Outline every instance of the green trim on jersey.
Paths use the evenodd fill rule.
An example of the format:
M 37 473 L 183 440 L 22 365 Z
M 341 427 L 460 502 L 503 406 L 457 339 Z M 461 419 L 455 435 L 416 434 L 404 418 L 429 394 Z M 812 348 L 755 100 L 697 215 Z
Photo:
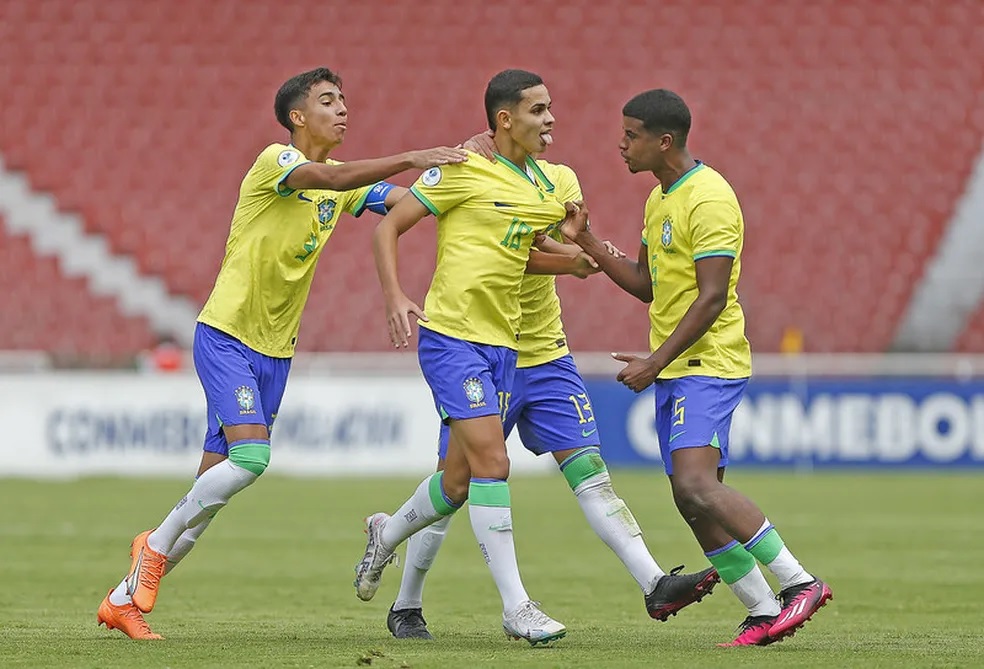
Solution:
M 704 164 L 698 161 L 696 165 L 681 176 L 681 178 L 674 183 L 668 190 L 664 191 L 663 195 L 669 195 L 692 176 L 700 171 L 704 168 Z
M 712 250 L 703 252 L 693 255 L 694 261 L 709 257 L 725 257 L 736 258 L 737 254 L 734 250 L 724 249 L 720 249 L 716 250 Z
M 358 217 L 365 211 L 365 203 L 372 190 L 379 182 L 376 183 L 366 189 L 362 196 L 360 197 L 352 211 L 352 215 Z
M 546 191 L 549 193 L 553 193 L 555 189 L 555 186 L 551 180 L 547 177 L 533 158 L 528 156 L 527 159 L 527 164 L 534 172 L 546 187 Z
M 436 216 L 442 214 L 433 203 L 414 186 L 411 186 L 410 191 L 432 214 Z
M 284 183 L 291 173 L 299 167 L 303 165 L 308 164 L 313 161 L 306 160 L 295 165 L 289 170 L 281 176 L 276 185 L 276 191 L 279 196 L 283 197 L 287 197 L 293 194 L 296 191 L 284 185 Z
M 530 183 L 535 185 L 532 178 L 525 171 L 521 169 L 513 162 L 499 154 L 495 153 L 496 158 L 509 168 L 521 176 L 525 180 Z

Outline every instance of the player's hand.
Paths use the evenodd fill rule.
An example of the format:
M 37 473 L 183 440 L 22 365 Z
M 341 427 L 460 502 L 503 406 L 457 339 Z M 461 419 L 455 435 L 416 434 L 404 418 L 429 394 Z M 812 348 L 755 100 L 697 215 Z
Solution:
M 470 138 L 462 144 L 462 148 L 482 156 L 483 157 L 493 163 L 497 162 L 495 156 L 495 152 L 497 148 L 493 140 L 494 134 L 491 130 L 487 130 Z
M 570 273 L 571 275 L 581 279 L 584 279 L 601 271 L 597 262 L 589 255 L 582 251 L 576 254 L 573 258 L 575 264 L 573 269 Z
M 559 226 L 561 233 L 571 241 L 575 241 L 578 234 L 589 229 L 588 217 L 589 213 L 587 208 L 582 201 L 575 201 L 565 203 L 567 214 Z
M 409 152 L 408 156 L 413 167 L 417 169 L 428 169 L 432 167 L 463 162 L 467 161 L 467 154 L 465 150 L 461 148 L 445 147 L 436 147 L 434 148 Z
M 625 385 L 636 393 L 640 392 L 654 383 L 661 369 L 655 368 L 650 359 L 627 354 L 612 353 L 612 357 L 616 360 L 627 363 L 617 376 L 617 380 Z
M 410 320 L 411 314 L 423 321 L 428 321 L 426 314 L 418 305 L 404 295 L 387 302 L 387 320 L 390 338 L 396 348 L 407 347 L 411 335 Z
M 615 246 L 614 244 L 607 240 L 602 242 L 607 252 L 614 257 L 620 259 L 626 257 L 626 254 Z

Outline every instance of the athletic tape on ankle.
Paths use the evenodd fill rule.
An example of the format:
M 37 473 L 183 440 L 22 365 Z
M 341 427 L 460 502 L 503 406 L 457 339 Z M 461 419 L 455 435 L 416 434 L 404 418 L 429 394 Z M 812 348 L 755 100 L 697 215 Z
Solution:
M 229 444 L 229 460 L 238 466 L 258 476 L 262 474 L 267 467 L 270 461 L 271 452 L 269 440 L 243 440 Z
M 443 480 L 443 472 L 438 472 L 430 477 L 428 488 L 429 498 L 435 509 L 440 515 L 447 516 L 453 514 L 462 504 L 454 504 L 444 491 L 442 482 Z
M 771 526 L 766 530 L 758 534 L 745 544 L 745 549 L 764 565 L 770 564 L 778 555 L 784 546 L 784 543 L 775 528 Z
M 469 487 L 469 502 L 472 506 L 499 507 L 511 507 L 511 501 L 508 483 L 504 480 L 492 479 L 471 479 Z
M 705 555 L 718 572 L 722 580 L 729 585 L 738 581 L 756 567 L 755 558 L 740 544 L 735 540 L 721 548 L 705 553 Z
M 560 463 L 559 467 L 572 490 L 576 489 L 578 485 L 597 475 L 607 472 L 607 468 L 600 454 L 600 450 L 596 447 L 587 447 L 578 450 Z

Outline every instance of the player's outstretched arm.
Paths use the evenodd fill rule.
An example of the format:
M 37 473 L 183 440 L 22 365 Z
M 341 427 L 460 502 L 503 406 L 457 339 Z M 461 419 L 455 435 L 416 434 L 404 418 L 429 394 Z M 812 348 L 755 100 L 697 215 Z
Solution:
M 535 240 L 525 271 L 527 274 L 546 275 L 570 275 L 583 279 L 600 271 L 598 264 L 579 247 L 573 244 L 563 244 L 545 235 L 539 235 Z
M 431 212 L 415 197 L 403 197 L 383 218 L 377 226 L 373 236 L 373 252 L 377 273 L 382 289 L 386 306 L 387 321 L 390 338 L 395 347 L 406 347 L 411 334 L 409 315 L 413 314 L 422 320 L 428 320 L 421 308 L 407 297 L 401 287 L 398 276 L 398 238 Z
M 337 164 L 310 162 L 297 167 L 285 180 L 285 185 L 292 190 L 315 189 L 323 189 L 339 191 L 349 190 L 373 184 L 410 169 L 426 169 L 437 166 L 463 162 L 467 160 L 467 154 L 463 149 L 448 147 L 437 147 L 418 151 L 413 151 L 376 159 L 360 160 Z
M 568 203 L 568 215 L 564 220 L 560 228 L 565 237 L 582 248 L 615 283 L 628 293 L 647 303 L 651 302 L 653 298 L 647 248 L 642 244 L 636 261 L 623 257 L 621 253 L 614 254 L 606 244 L 592 233 L 588 221 L 588 210 L 583 203 Z

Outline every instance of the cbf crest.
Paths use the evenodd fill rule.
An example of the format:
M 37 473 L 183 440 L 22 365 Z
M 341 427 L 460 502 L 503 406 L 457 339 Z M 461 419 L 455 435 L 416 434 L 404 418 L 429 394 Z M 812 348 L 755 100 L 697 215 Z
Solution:
M 661 242 L 664 247 L 668 247 L 672 244 L 673 238 L 672 220 L 670 217 L 666 217 L 662 224 Z
M 242 415 L 255 413 L 255 397 L 252 388 L 245 386 L 240 386 L 235 391 L 235 397 L 240 409 L 240 414 Z
M 326 230 L 330 222 L 334 216 L 337 203 L 335 199 L 326 199 L 318 202 L 317 209 L 318 220 L 322 230 Z
M 465 394 L 470 403 L 470 408 L 474 408 L 485 405 L 485 396 L 484 387 L 480 379 L 476 377 L 469 377 L 463 384 Z

